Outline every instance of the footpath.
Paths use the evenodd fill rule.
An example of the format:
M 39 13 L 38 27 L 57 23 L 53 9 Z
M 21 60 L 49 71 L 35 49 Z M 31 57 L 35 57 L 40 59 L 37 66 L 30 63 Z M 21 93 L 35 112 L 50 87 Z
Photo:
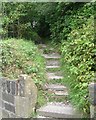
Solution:
M 46 60 L 46 75 L 47 79 L 46 83 L 43 88 L 47 93 L 48 96 L 46 97 L 48 98 L 47 103 L 43 106 L 40 107 L 42 108 L 37 109 L 37 118 L 65 118 L 65 119 L 68 118 L 81 118 L 81 114 L 78 114 L 80 113 L 76 111 L 76 110 L 71 104 L 68 100 L 68 89 L 64 84 L 60 84 L 60 82 L 63 78 L 62 71 L 60 69 L 60 57 L 61 57 L 59 53 L 54 50 L 53 48 L 49 48 L 45 44 L 41 44 L 39 45 L 41 49 L 40 49 L 42 53 L 42 55 Z M 45 49 L 49 49 L 50 52 L 44 53 L 44 51 Z

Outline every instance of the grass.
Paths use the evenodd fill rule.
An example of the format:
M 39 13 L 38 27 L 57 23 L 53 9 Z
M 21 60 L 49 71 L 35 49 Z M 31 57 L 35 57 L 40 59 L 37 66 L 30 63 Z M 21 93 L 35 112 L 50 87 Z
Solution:
M 69 65 L 65 64 L 63 64 L 62 68 L 63 74 L 64 72 L 64 77 L 61 81 L 61 83 L 65 85 L 65 87 L 66 85 L 68 89 L 69 87 L 69 100 L 74 106 L 75 108 L 76 106 L 77 110 L 83 113 L 82 108 L 83 110 L 85 109 L 81 107 L 84 106 L 85 102 L 85 98 L 82 98 L 78 95 L 83 94 L 82 90 L 81 92 L 80 89 L 76 89 L 75 86 L 79 84 L 78 83 L 73 81 L 77 79 L 77 76 L 70 73 L 69 69 Z M 85 112 L 84 115 L 85 118 L 88 117 L 88 113 L 86 114 Z M 86 104 L 88 104 L 87 100 L 86 99 Z M 89 108 L 86 109 L 89 110 Z
M 46 95 L 46 91 L 42 90 L 38 91 L 38 99 L 37 108 L 39 108 L 44 105 L 47 101 Z M 40 97 L 40 95 L 41 95 L 41 96 Z

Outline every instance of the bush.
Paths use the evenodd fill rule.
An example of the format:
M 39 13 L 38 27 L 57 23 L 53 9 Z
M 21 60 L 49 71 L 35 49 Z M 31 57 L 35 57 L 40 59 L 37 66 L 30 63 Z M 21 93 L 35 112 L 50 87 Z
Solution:
M 19 76 L 17 75 L 24 74 L 29 74 L 35 82 L 37 84 L 41 84 L 43 83 L 45 79 L 44 78 L 44 70 L 45 72 L 44 67 L 45 69 L 44 64 L 44 60 L 41 56 L 41 55 L 38 50 L 34 43 L 31 41 L 29 41 L 21 39 L 7 39 L 9 40 L 4 40 L 0 42 L 2 51 L 1 54 L 1 58 L 2 56 L 1 61 L 2 59 L 0 66 L 2 70 L 2 75 L 10 78 L 16 78 Z
M 54 22 L 50 21 L 53 23 L 50 23 L 51 39 L 55 41 L 56 42 L 60 41 L 59 42 L 66 40 L 67 40 L 69 34 L 74 28 L 74 30 L 78 28 L 78 29 L 81 28 L 82 28 L 82 24 L 85 24 L 88 18 L 93 14 L 93 10 L 94 8 L 92 4 L 93 3 L 81 3 L 75 2 L 77 3 L 58 3 L 58 6 L 57 4 L 55 15 L 53 15 L 53 19 L 55 19 L 55 21 Z
M 94 42 L 93 44 L 94 38 L 94 26 L 93 24 L 94 18 L 92 15 L 87 21 L 85 24 L 82 24 L 82 28 L 73 29 L 68 36 L 68 40 L 64 42 L 63 40 L 62 44 L 62 48 L 61 46 L 62 54 L 62 60 L 63 64 L 67 64 L 67 71 L 71 71 L 70 72 L 69 76 L 75 76 L 75 79 L 69 79 L 67 78 L 68 81 L 67 81 L 64 79 L 69 85 L 71 90 L 70 97 L 72 101 L 79 109 L 83 110 L 84 113 L 89 113 L 89 104 L 88 99 L 85 99 L 86 96 L 88 96 L 88 85 L 92 80 L 94 77 L 94 71 L 92 71 L 92 66 L 94 65 L 94 61 L 92 56 L 94 56 Z

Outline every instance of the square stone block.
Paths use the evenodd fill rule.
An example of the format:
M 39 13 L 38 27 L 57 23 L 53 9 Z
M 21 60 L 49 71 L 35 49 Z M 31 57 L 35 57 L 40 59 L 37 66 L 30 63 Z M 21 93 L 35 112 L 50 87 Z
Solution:
M 7 103 L 5 103 L 5 109 L 13 113 L 15 113 L 15 106 L 11 105 Z
M 7 102 L 14 104 L 14 96 L 10 94 L 8 94 L 4 92 L 2 94 L 2 99 Z
M 9 118 L 9 114 L 6 110 L 2 110 L 2 118 Z
M 32 106 L 30 105 L 29 98 L 28 97 L 20 97 L 20 96 L 17 96 L 15 97 L 15 106 L 16 108 L 15 108 L 15 111 L 16 111 L 16 116 L 21 116 L 22 118 L 28 118 L 32 112 Z M 31 109 L 31 110 L 30 110 Z M 31 111 L 31 112 L 30 112 Z

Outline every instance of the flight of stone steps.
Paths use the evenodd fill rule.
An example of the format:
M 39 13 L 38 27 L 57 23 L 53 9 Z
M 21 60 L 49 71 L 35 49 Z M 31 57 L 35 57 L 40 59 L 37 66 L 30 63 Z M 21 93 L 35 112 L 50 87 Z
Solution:
M 63 79 L 62 72 L 60 70 L 60 55 L 56 52 L 54 52 L 53 48 L 49 48 L 51 51 L 51 53 L 43 53 L 44 49 L 48 48 L 47 47 L 45 44 L 41 44 L 41 49 L 40 49 L 44 58 L 46 59 L 46 74 L 47 80 L 45 85 L 44 86 L 44 90 L 47 91 L 48 94 L 50 94 L 51 102 L 50 100 L 43 106 L 37 110 L 37 118 L 79 118 L 81 117 L 81 113 L 80 115 L 76 110 L 70 103 L 67 99 L 68 93 L 68 88 L 67 90 L 66 86 L 60 84 L 60 82 L 57 82 Z M 59 71 L 58 69 L 59 67 Z

